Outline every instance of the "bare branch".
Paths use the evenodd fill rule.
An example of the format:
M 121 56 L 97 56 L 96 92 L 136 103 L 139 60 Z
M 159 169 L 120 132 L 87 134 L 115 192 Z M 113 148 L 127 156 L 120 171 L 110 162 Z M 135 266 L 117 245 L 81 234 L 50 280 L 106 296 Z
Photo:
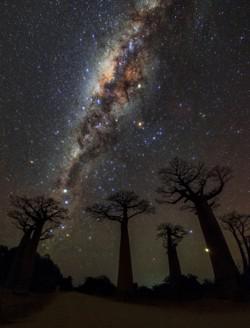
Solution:
M 10 202 L 14 209 L 8 212 L 8 216 L 13 219 L 13 223 L 17 228 L 21 230 L 25 233 L 30 232 L 35 230 L 39 227 L 47 227 L 41 232 L 42 236 L 47 235 L 49 229 L 56 229 L 64 219 L 65 220 L 68 219 L 68 210 L 60 206 L 60 203 L 52 198 L 47 198 L 43 196 L 39 196 L 31 198 L 25 197 L 15 196 L 17 197 L 11 197 Z
M 211 191 L 207 192 L 207 194 L 205 196 L 207 200 L 210 200 L 214 198 L 220 194 L 223 190 L 225 186 L 226 183 L 232 178 L 231 171 L 228 167 L 222 167 L 216 166 L 208 172 L 207 179 L 208 180 L 210 180 L 216 185 Z
M 96 219 L 100 220 L 107 219 L 112 221 L 116 221 L 121 222 L 121 220 L 120 216 L 112 214 L 113 210 L 112 206 L 104 204 L 98 203 L 86 208 L 86 212 Z
M 216 166 L 210 170 L 207 169 L 203 163 L 193 164 L 177 158 L 173 159 L 167 167 L 159 171 L 159 176 L 162 184 L 160 188 L 157 189 L 157 192 L 163 199 L 157 199 L 157 203 L 165 204 L 189 203 L 198 203 L 202 200 L 208 201 L 210 206 L 216 206 L 216 198 L 223 190 L 225 185 L 231 177 L 231 172 L 229 168 Z M 190 207 L 189 204 L 184 207 Z
M 101 220 L 106 219 L 114 221 L 122 222 L 126 222 L 130 219 L 144 213 L 151 214 L 154 210 L 153 206 L 147 201 L 139 198 L 140 197 L 131 191 L 120 191 L 111 195 L 107 198 L 105 203 L 97 203 L 91 206 L 86 208 L 86 211 L 91 214 L 91 216 L 97 219 Z

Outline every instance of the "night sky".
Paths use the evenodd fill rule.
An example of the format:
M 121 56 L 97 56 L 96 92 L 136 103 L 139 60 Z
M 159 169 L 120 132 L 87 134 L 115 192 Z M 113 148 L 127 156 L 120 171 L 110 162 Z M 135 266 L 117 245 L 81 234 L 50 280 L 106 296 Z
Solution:
M 157 172 L 176 156 L 192 161 L 205 161 L 208 166 L 218 164 L 231 166 L 234 177 L 224 192 L 218 214 L 235 209 L 244 213 L 250 212 L 250 154 L 249 65 L 249 2 L 241 0 L 165 0 L 160 6 L 160 0 L 145 1 L 131 0 L 36 0 L 2 0 L 0 4 L 0 49 L 1 53 L 0 84 L 0 213 L 1 217 L 0 244 L 17 245 L 19 236 L 7 216 L 9 193 L 32 195 L 37 194 L 58 195 L 71 212 L 71 221 L 61 228 L 50 241 L 41 245 L 41 254 L 49 253 L 65 274 L 71 274 L 77 283 L 89 275 L 106 275 L 116 281 L 119 245 L 119 225 L 114 222 L 100 223 L 86 217 L 83 207 L 120 189 L 130 189 L 155 203 L 158 181 Z M 184 273 L 193 273 L 203 278 L 211 276 L 210 263 L 195 215 L 171 206 L 158 207 L 155 215 L 140 217 L 130 223 L 130 237 L 135 282 L 149 285 L 160 282 L 167 274 L 167 260 L 160 240 L 156 240 L 156 226 L 165 221 L 180 224 L 192 232 L 180 245 L 179 252 Z M 93 119 L 93 112 L 100 112 L 100 122 L 88 133 L 83 132 L 88 119 Z M 154 20 L 152 25 L 146 24 L 142 13 L 147 13 Z M 229 240 L 236 262 L 240 264 L 233 240 Z M 112 95 L 107 97 L 107 84 L 109 93 L 112 86 Z M 161 23 L 155 18 L 161 15 Z M 113 100 L 105 107 L 111 96 Z M 109 71 L 115 65 L 114 71 Z

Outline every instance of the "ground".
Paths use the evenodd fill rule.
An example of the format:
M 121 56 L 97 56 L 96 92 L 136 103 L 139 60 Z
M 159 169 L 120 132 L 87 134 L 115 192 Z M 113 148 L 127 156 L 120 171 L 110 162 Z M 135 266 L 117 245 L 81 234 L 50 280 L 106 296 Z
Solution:
M 1 327 L 12 328 L 40 328 L 45 327 L 62 328 L 66 327 L 107 328 L 171 328 L 213 328 L 250 327 L 250 304 L 225 301 L 201 301 L 177 304 L 142 305 L 125 303 L 74 293 L 57 293 L 47 299 L 47 305 L 34 310 L 33 314 L 14 321 L 10 325 L 6 323 L 2 323 Z

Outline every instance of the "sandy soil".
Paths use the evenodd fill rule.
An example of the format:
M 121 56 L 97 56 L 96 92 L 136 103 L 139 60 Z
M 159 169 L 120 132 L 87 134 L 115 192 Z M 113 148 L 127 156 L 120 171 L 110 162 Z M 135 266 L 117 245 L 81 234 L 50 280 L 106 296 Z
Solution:
M 38 328 L 45 327 L 62 328 L 66 327 L 107 328 L 167 328 L 176 328 L 180 327 L 184 328 L 223 328 L 250 327 L 250 304 L 244 304 L 221 301 L 202 301 L 186 304 L 153 306 L 129 304 L 73 293 L 55 294 L 46 307 L 26 318 L 20 319 L 11 325 L 3 324 L 2 327 L 25 328 Z

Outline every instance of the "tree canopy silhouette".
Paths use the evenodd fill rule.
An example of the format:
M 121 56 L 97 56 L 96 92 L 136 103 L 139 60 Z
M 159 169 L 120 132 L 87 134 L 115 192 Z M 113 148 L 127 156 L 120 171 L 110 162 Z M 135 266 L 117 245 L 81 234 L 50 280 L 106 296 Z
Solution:
M 33 265 L 35 256 L 40 240 L 44 240 L 52 237 L 55 229 L 59 227 L 64 220 L 68 219 L 68 212 L 66 208 L 61 207 L 59 202 L 52 198 L 43 196 L 37 196 L 32 198 L 26 197 L 17 196 L 11 197 L 10 201 L 13 209 L 8 212 L 8 216 L 13 220 L 13 224 L 19 229 L 23 231 L 23 236 L 19 244 L 15 259 L 10 270 L 7 286 L 14 289 L 24 290 L 24 291 L 29 289 L 33 271 Z
M 35 230 L 39 230 L 40 235 L 39 239 L 44 240 L 53 237 L 53 231 L 61 225 L 63 220 L 68 219 L 68 210 L 60 206 L 60 202 L 57 201 L 52 198 L 47 198 L 44 196 L 39 196 L 32 198 L 21 196 L 10 197 L 11 204 L 13 208 L 12 210 L 8 212 L 8 216 L 13 219 L 13 223 L 16 227 L 24 232 L 24 234 L 29 234 Z
M 178 158 L 171 160 L 167 167 L 159 171 L 159 175 L 162 185 L 157 191 L 161 197 L 157 202 L 168 204 L 182 204 L 185 209 L 190 209 L 194 210 L 199 219 L 200 224 L 205 238 L 214 272 L 216 282 L 227 288 L 237 288 L 238 284 L 238 271 L 230 252 L 220 227 L 213 212 L 213 208 L 217 203 L 217 199 L 220 194 L 231 177 L 231 170 L 227 167 L 216 166 L 209 169 L 202 163 L 195 164 L 187 162 Z
M 119 222 L 121 226 L 120 255 L 119 260 L 118 281 L 117 285 L 119 290 L 130 290 L 133 286 L 133 275 L 132 270 L 130 249 L 128 229 L 128 223 L 131 219 L 143 214 L 149 214 L 153 213 L 154 209 L 148 200 L 141 199 L 137 194 L 132 191 L 125 191 L 127 190 L 114 193 L 107 198 L 105 202 L 93 204 L 91 207 L 87 207 L 86 211 L 93 217 L 99 220 L 109 220 Z
M 232 177 L 230 168 L 221 166 L 216 166 L 210 169 L 207 168 L 204 163 L 200 163 L 196 164 L 187 162 L 178 158 L 176 158 L 169 162 L 169 167 L 159 170 L 159 176 L 162 183 L 162 187 L 158 188 L 157 192 L 162 196 L 162 199 L 158 201 L 161 203 L 176 204 L 182 201 L 185 205 L 186 208 L 197 210 L 196 203 L 207 201 L 209 206 L 214 206 L 217 200 L 217 196 L 222 192 L 226 184 Z

